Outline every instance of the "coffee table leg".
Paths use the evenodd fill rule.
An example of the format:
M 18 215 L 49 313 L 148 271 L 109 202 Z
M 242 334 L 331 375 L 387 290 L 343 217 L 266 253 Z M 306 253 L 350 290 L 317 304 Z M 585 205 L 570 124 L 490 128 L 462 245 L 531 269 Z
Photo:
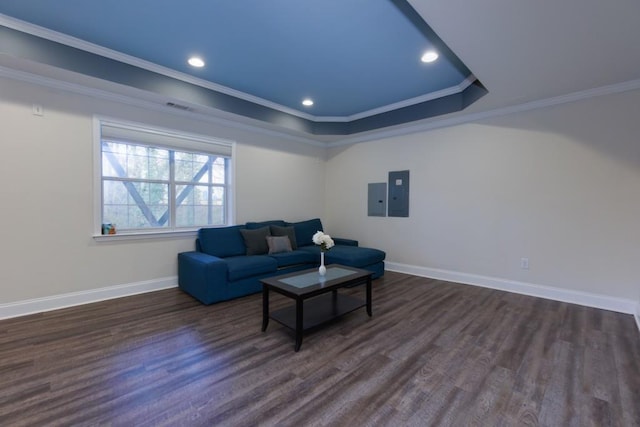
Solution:
M 295 333 L 296 337 L 295 349 L 296 353 L 300 348 L 302 343 L 303 333 L 303 299 L 296 299 L 296 329 Z
M 263 285 L 262 300 L 263 298 L 263 309 L 262 328 L 262 332 L 266 331 L 269 321 L 269 290 L 267 286 Z
M 334 316 L 337 314 L 337 307 L 338 309 L 337 301 L 337 297 L 338 293 L 337 290 L 333 290 L 332 293 L 332 312 Z
M 370 275 L 367 279 L 366 286 L 366 307 L 367 313 L 371 318 L 372 314 L 372 282 L 371 277 Z

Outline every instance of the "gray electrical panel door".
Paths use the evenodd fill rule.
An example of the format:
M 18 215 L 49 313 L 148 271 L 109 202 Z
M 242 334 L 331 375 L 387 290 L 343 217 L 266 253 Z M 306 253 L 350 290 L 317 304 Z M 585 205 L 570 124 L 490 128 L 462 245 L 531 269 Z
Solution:
M 386 216 L 387 204 L 387 183 L 368 183 L 368 216 L 377 216 L 382 217 Z
M 397 171 L 389 172 L 388 211 L 388 216 L 393 217 L 409 217 L 409 170 L 405 171 Z

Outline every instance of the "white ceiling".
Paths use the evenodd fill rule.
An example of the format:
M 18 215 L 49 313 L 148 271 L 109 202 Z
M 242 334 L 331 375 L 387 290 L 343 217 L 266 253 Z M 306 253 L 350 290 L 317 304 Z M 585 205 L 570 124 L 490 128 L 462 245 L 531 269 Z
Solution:
M 608 85 L 640 79 L 640 0 L 486 0 L 482 1 L 454 0 L 408 0 L 411 4 L 488 89 L 489 93 L 469 108 L 471 112 L 514 105 L 568 94 Z

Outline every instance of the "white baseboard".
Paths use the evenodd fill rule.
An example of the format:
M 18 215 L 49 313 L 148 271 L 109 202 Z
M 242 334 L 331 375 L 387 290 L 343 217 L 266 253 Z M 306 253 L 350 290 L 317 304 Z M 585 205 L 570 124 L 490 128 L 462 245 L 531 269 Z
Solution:
M 528 283 L 452 271 L 403 264 L 390 262 L 386 262 L 384 269 L 418 276 L 489 288 L 560 301 L 619 312 L 633 315 L 640 332 L 640 302 L 636 303 L 630 300 L 611 297 L 603 295 L 563 289 Z M 0 319 L 5 319 L 95 302 L 177 287 L 177 276 L 158 279 L 64 294 L 4 304 L 0 304 Z
M 128 296 L 170 288 L 177 287 L 177 276 L 169 277 L 150 280 L 89 290 L 63 294 L 40 298 L 20 301 L 4 304 L 0 304 L 0 319 L 10 318 L 59 309 L 68 307 Z
M 627 314 L 635 314 L 640 329 L 640 307 L 632 300 L 612 297 L 604 295 L 547 286 L 504 279 L 445 270 L 401 264 L 390 262 L 385 262 L 385 269 L 389 270 L 424 277 L 489 288 L 548 299 L 591 307 L 614 311 Z

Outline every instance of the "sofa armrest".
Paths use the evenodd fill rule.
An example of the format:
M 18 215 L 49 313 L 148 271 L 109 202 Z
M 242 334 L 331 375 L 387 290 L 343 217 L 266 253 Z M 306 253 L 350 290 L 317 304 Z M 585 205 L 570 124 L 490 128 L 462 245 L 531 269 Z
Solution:
M 181 289 L 205 304 L 211 304 L 226 299 L 228 270 L 227 264 L 224 259 L 206 254 L 201 252 L 192 251 L 178 254 L 178 282 Z
M 335 244 L 337 245 L 354 246 L 358 246 L 359 242 L 357 240 L 341 238 L 333 238 Z

